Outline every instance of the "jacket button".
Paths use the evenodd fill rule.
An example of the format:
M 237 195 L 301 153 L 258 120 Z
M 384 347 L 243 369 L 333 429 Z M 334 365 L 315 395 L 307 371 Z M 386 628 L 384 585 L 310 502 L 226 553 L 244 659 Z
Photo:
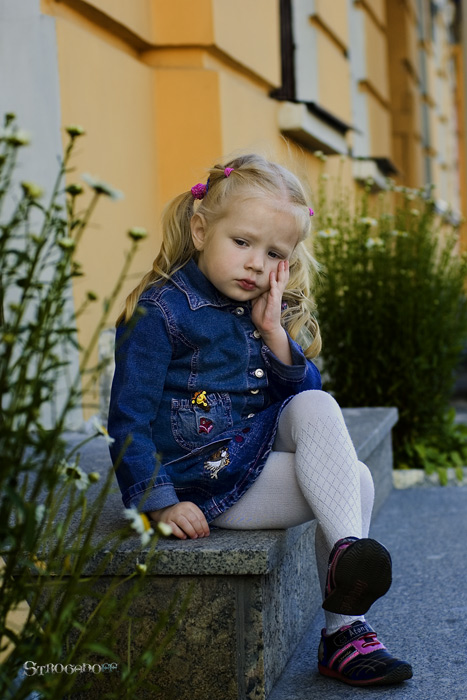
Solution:
M 264 370 L 260 368 L 259 368 L 254 371 L 254 375 L 258 378 L 262 378 L 264 375 Z
M 234 310 L 234 314 L 238 316 L 240 316 L 244 315 L 245 311 L 243 307 L 238 307 Z
M 260 390 L 258 389 L 252 389 L 254 390 L 250 390 L 250 393 L 255 395 L 259 393 Z
M 256 339 L 262 338 L 261 337 L 261 335 L 259 331 L 257 330 L 256 329 L 253 333 L 253 337 Z

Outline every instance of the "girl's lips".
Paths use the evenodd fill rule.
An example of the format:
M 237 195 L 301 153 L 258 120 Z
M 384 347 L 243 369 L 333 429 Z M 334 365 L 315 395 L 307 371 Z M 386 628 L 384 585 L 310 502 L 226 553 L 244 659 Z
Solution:
M 237 280 L 239 285 L 244 289 L 248 291 L 250 291 L 254 290 L 257 286 L 255 282 L 247 279 L 240 279 L 242 280 Z

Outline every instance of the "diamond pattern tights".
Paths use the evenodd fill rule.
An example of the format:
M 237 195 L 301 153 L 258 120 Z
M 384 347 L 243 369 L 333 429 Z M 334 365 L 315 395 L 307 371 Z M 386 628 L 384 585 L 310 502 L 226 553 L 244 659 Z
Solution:
M 367 537 L 369 529 L 374 497 L 373 480 L 367 467 L 359 461 L 338 404 L 329 394 L 321 391 L 306 391 L 295 396 L 282 411 L 274 446 L 258 479 L 237 503 L 211 523 L 219 527 L 231 529 L 283 529 L 316 519 L 317 523 L 315 552 L 321 588 L 324 592 L 329 553 L 337 540 L 348 536 Z M 364 618 L 360 616 L 344 616 L 325 611 L 327 634 L 330 634 L 342 626 Z

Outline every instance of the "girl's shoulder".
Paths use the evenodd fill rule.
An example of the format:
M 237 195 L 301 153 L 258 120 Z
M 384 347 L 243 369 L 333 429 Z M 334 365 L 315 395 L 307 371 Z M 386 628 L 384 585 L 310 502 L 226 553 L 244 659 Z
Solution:
M 138 302 L 139 303 L 143 302 L 156 303 L 172 292 L 177 290 L 176 286 L 169 280 L 162 280 L 153 284 L 146 289 L 140 296 Z

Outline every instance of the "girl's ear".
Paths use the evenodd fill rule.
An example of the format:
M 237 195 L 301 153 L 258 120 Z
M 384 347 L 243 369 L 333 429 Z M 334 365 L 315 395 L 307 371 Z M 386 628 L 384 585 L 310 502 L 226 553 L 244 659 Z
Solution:
M 190 222 L 190 226 L 193 243 L 197 251 L 203 250 L 205 244 L 206 236 L 206 222 L 204 218 L 201 214 L 196 213 L 192 217 Z

